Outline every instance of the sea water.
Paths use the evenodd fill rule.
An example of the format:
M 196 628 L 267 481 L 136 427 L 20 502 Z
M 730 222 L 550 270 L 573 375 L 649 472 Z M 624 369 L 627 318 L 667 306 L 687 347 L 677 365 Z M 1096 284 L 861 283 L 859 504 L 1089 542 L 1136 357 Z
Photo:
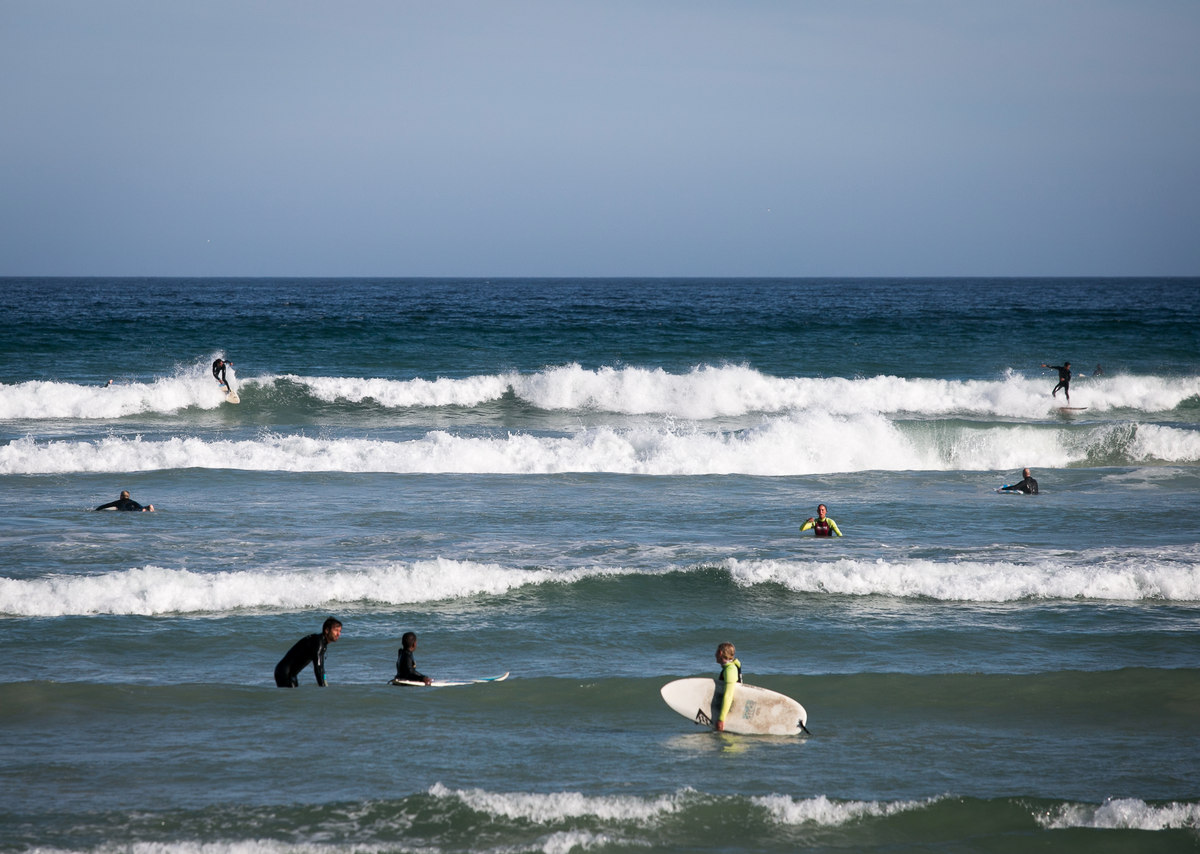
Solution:
M 0 851 L 223 854 L 227 852 L 922 851 L 1168 851 L 1200 848 L 1200 280 L 349 280 L 9 279 L 0 281 L 0 618 L 8 644 L 0 677 Z M 670 711 L 657 692 L 671 678 L 715 675 L 718 642 L 735 642 L 747 681 L 791 695 L 807 707 L 811 738 L 712 734 Z M 274 663 L 331 614 L 345 624 L 327 659 L 329 687 L 274 688 Z M 417 667 L 440 679 L 512 674 L 502 683 L 440 689 L 389 687 L 401 634 L 418 633 Z M 823 502 L 846 536 L 822 541 L 798 531 Z M 125 488 L 156 513 L 93 513 Z M 1042 488 L 1037 497 L 995 493 L 1028 465 Z M 227 404 L 209 369 L 222 356 L 242 403 Z M 1070 402 L 1050 395 L 1063 360 L 1073 362 Z

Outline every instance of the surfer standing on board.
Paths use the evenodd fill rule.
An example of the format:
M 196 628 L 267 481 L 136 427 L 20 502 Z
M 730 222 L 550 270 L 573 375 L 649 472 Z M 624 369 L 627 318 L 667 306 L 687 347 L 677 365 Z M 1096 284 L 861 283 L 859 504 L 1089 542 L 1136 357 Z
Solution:
M 732 704 L 737 684 L 742 681 L 740 660 L 736 658 L 736 651 L 734 645 L 728 642 L 722 642 L 717 648 L 715 656 L 718 663 L 723 668 L 716 681 L 721 685 L 720 696 L 720 712 L 715 717 L 714 726 L 717 731 L 723 731 L 725 727 L 725 721 Z
M 1042 367 L 1050 368 L 1058 371 L 1059 375 L 1059 382 L 1052 391 L 1052 397 L 1055 397 L 1058 390 L 1060 389 L 1064 390 L 1064 395 L 1069 404 L 1069 386 L 1071 378 L 1070 362 L 1066 361 L 1062 366 L 1051 366 L 1042 362 Z
M 214 377 L 217 381 L 227 392 L 231 390 L 226 377 L 226 367 L 234 365 L 232 362 L 218 358 L 213 362 L 212 371 Z
M 414 632 L 409 631 L 402 636 L 401 647 L 398 651 L 397 665 L 397 672 L 393 682 L 420 682 L 428 686 L 432 683 L 431 677 L 425 676 L 416 670 L 413 654 L 417 646 L 417 637 Z
M 1023 468 L 1023 480 L 1013 484 L 1003 486 L 997 491 L 1021 492 L 1025 494 L 1038 494 L 1038 483 L 1031 475 L 1030 468 Z
M 839 537 L 843 536 L 834 520 L 826 516 L 827 510 L 824 504 L 818 505 L 818 513 L 817 518 L 810 517 L 801 527 L 800 532 L 802 533 L 810 529 L 814 529 L 814 535 L 818 537 L 829 537 L 835 535 Z
M 150 512 L 154 512 L 155 508 L 152 504 L 145 506 L 131 499 L 129 491 L 125 490 L 120 493 L 119 499 L 106 503 L 94 509 L 98 511 L 113 509 L 119 511 Z
M 342 628 L 342 623 L 334 617 L 329 617 L 324 622 L 321 633 L 311 634 L 298 641 L 277 664 L 274 672 L 275 682 L 278 687 L 298 687 L 298 674 L 312 662 L 318 686 L 326 687 L 325 670 L 324 664 L 328 644 L 338 641 Z

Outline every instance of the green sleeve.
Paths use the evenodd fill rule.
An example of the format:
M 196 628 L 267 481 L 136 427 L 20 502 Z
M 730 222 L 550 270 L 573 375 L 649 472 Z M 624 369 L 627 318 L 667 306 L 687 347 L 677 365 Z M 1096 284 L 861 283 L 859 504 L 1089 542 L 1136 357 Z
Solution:
M 799 532 L 804 532 L 814 527 L 814 521 L 810 519 L 802 524 Z
M 843 536 L 838 527 L 836 523 L 830 518 L 826 516 L 826 520 L 829 524 L 834 534 L 839 537 Z
M 734 662 L 730 662 L 725 665 L 722 675 L 723 683 L 724 687 L 719 721 L 725 721 L 732 704 L 737 683 L 738 673 L 737 667 Z

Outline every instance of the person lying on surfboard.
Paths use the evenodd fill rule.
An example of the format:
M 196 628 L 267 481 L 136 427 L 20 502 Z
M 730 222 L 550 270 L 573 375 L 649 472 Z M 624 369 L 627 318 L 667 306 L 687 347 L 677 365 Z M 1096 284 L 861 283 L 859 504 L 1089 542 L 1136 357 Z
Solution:
M 150 512 L 154 512 L 155 508 L 152 504 L 144 506 L 130 498 L 130 491 L 121 491 L 119 499 L 106 503 L 94 509 L 98 511 L 111 509 L 119 511 Z
M 843 536 L 835 521 L 826 516 L 827 508 L 823 503 L 818 506 L 818 513 L 817 518 L 810 517 L 801 527 L 800 532 L 802 533 L 810 529 L 814 529 L 814 535 L 818 537 L 829 537 L 835 535 L 839 537 Z
M 1031 475 L 1030 468 L 1023 468 L 1023 480 L 1013 484 L 1003 486 L 997 491 L 1021 492 L 1025 494 L 1038 494 L 1038 483 Z
M 397 667 L 397 672 L 393 682 L 419 682 L 429 686 L 433 683 L 433 679 L 420 673 L 416 670 L 413 654 L 417 646 L 417 637 L 414 632 L 409 631 L 402 636 L 402 647 L 398 650 Z
M 719 714 L 715 716 L 714 726 L 717 731 L 723 731 L 725 727 L 725 721 L 732 704 L 737 684 L 742 682 L 741 663 L 736 657 L 736 651 L 734 645 L 728 642 L 722 642 L 717 648 L 715 656 L 718 663 L 722 669 L 716 680 L 720 687 L 721 702 Z
M 226 378 L 226 367 L 234 365 L 231 361 L 227 361 L 219 358 L 214 361 L 212 368 L 212 372 L 214 377 L 227 393 L 232 390 Z

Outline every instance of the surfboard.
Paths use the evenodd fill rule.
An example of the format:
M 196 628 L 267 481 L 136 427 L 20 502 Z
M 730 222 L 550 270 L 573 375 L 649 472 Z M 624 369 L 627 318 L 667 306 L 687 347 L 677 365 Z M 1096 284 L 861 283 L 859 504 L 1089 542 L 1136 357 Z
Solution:
M 501 675 L 461 681 L 441 680 L 434 680 L 429 687 L 450 687 L 484 683 L 499 682 L 506 680 L 510 672 L 506 672 Z M 395 686 L 403 686 L 426 687 L 424 682 L 393 679 L 387 684 Z
M 737 685 L 732 705 L 726 718 L 724 733 L 790 735 L 806 732 L 807 713 L 802 705 L 793 699 L 777 692 L 743 683 Z M 715 718 L 719 713 L 719 707 L 713 707 L 717 684 L 712 678 L 686 678 L 667 683 L 660 690 L 663 699 L 674 711 L 700 725 L 713 728 Z
M 232 404 L 236 404 L 240 403 L 240 398 L 238 394 L 234 391 L 229 391 L 225 396 L 225 401 Z
M 1087 410 L 1087 407 L 1071 407 L 1060 407 L 1057 409 L 1061 412 L 1082 411 Z

